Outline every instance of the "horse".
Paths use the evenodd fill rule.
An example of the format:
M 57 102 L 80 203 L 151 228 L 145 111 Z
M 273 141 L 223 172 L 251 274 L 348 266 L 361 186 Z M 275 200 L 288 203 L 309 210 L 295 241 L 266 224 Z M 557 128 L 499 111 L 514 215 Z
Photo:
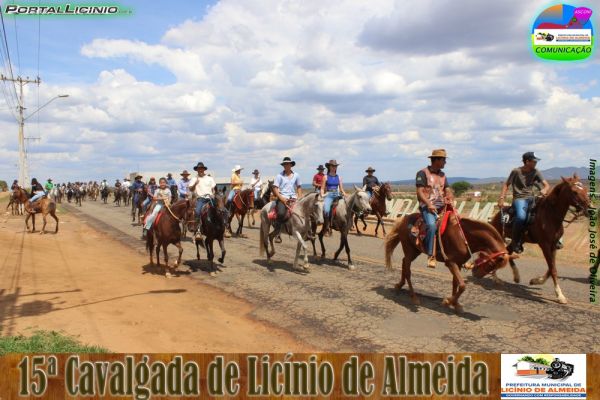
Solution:
M 121 187 L 115 187 L 114 192 L 114 198 L 113 203 L 116 203 L 116 206 L 119 206 L 120 208 L 122 196 L 122 191 Z
M 588 191 L 580 181 L 576 173 L 572 177 L 567 178 L 561 177 L 562 181 L 553 188 L 547 196 L 537 200 L 535 208 L 535 217 L 532 223 L 527 227 L 527 231 L 523 238 L 525 242 L 538 244 L 544 255 L 548 268 L 545 274 L 530 280 L 530 285 L 543 285 L 551 275 L 558 303 L 566 305 L 567 301 L 558 283 L 556 260 L 557 241 L 564 235 L 563 221 L 570 207 L 574 207 L 577 214 L 585 213 L 589 216 L 590 201 Z M 501 214 L 507 212 L 510 207 L 506 207 L 493 216 L 491 223 L 503 238 L 512 238 L 512 225 L 503 224 Z M 521 280 L 515 262 L 511 260 L 510 264 L 513 272 L 513 279 L 517 283 Z M 511 254 L 512 249 L 508 249 Z
M 392 192 L 390 183 L 387 182 L 380 186 L 378 190 L 374 190 L 373 195 L 370 200 L 370 205 L 373 213 L 377 218 L 377 224 L 375 230 L 375 236 L 377 236 L 379 226 L 381 225 L 384 237 L 386 235 L 385 226 L 383 222 L 383 217 L 387 215 L 386 200 L 392 201 Z M 359 215 L 357 214 L 354 218 L 354 225 L 356 229 L 357 235 L 362 235 L 357 224 L 359 217 L 363 224 L 363 231 L 367 229 L 367 225 L 364 218 L 366 214 Z
M 312 238 L 313 233 L 311 220 L 319 223 L 323 223 L 323 199 L 319 192 L 308 194 L 297 200 L 291 211 L 290 218 L 276 229 L 269 233 L 272 222 L 269 218 L 269 213 L 274 203 L 270 202 L 261 209 L 261 217 L 259 253 L 262 257 L 267 250 L 267 262 L 270 262 L 275 252 L 273 241 L 274 237 L 278 236 L 283 228 L 298 241 L 293 267 L 295 270 L 308 271 L 310 266 L 308 261 L 307 248 L 305 241 Z M 304 255 L 304 264 L 302 268 L 298 268 L 298 261 L 301 249 L 303 249 Z M 269 252 L 269 243 L 271 248 Z
M 242 232 L 243 228 L 244 217 L 248 211 L 254 208 L 254 193 L 253 189 L 246 189 L 237 193 L 234 197 L 229 206 L 228 210 L 229 214 L 228 223 L 228 229 L 230 234 L 233 234 L 231 227 L 231 222 L 235 214 L 238 218 L 238 227 L 236 231 L 236 236 L 245 237 Z
M 256 225 L 255 224 L 255 213 L 260 211 L 265 205 L 271 201 L 272 188 L 274 181 L 269 179 L 268 182 L 263 184 L 261 190 L 259 198 L 254 200 L 254 208 L 250 212 L 248 218 L 248 227 L 250 227 L 250 218 L 252 218 L 252 226 Z
M 371 208 L 369 203 L 369 199 L 364 187 L 360 188 L 354 185 L 355 192 L 351 195 L 341 199 L 338 202 L 337 207 L 332 207 L 333 218 L 331 220 L 331 228 L 340 231 L 340 244 L 338 250 L 335 252 L 333 260 L 336 260 L 344 247 L 346 251 L 348 260 L 348 269 L 352 270 L 355 268 L 352 261 L 350 253 L 350 249 L 347 237 L 349 231 L 353 224 L 352 216 L 356 213 L 370 212 Z M 321 230 L 318 234 L 319 240 L 321 247 L 321 258 L 325 259 L 325 248 L 323 238 L 325 231 L 325 225 L 323 225 Z M 316 255 L 315 240 L 313 237 L 312 242 L 314 255 Z M 312 228 L 316 227 L 315 223 Z
M 55 233 L 57 233 L 59 228 L 59 220 L 56 214 L 56 203 L 51 199 L 47 197 L 43 197 L 34 203 L 30 204 L 27 192 L 24 189 L 20 188 L 15 191 L 18 201 L 24 204 L 27 214 L 25 221 L 27 231 L 29 231 L 29 219 L 32 218 L 32 228 L 31 233 L 35 232 L 35 214 L 41 213 L 43 217 L 43 225 L 41 234 L 46 234 L 45 228 L 47 224 L 47 216 L 49 213 L 56 222 Z
M 508 254 L 502 237 L 489 223 L 465 218 L 458 219 L 453 210 L 448 219 L 448 224 L 442 235 L 439 229 L 436 239 L 439 250 L 436 255 L 437 260 L 445 263 L 453 277 L 452 288 L 452 295 L 443 299 L 442 304 L 447 307 L 453 307 L 456 313 L 462 312 L 463 308 L 459 302 L 460 295 L 465 291 L 466 285 L 461 274 L 459 266 L 465 264 L 471 257 L 472 253 L 479 252 L 479 258 L 471 273 L 476 277 L 480 278 L 503 267 L 513 258 L 518 256 Z M 419 215 L 418 213 L 398 218 L 391 231 L 385 238 L 385 264 L 388 269 L 392 268 L 392 254 L 399 242 L 402 246 L 403 254 L 401 279 L 395 287 L 399 292 L 407 282 L 412 303 L 419 304 L 419 300 L 413 288 L 411 280 L 411 264 L 422 251 L 416 244 L 411 232 L 411 225 Z
M 81 188 L 79 187 L 75 187 L 74 191 L 75 203 L 77 205 L 82 206 L 82 199 L 84 195 L 85 191 Z
M 57 195 L 56 200 L 57 204 L 61 204 L 64 196 L 64 191 L 62 186 L 61 186 L 57 188 Z
M 10 206 L 11 210 L 11 215 L 23 215 L 24 213 L 24 203 L 21 202 L 18 196 L 18 194 L 17 190 L 13 190 L 9 198 L 9 202 L 6 208 L 7 211 Z
M 156 252 L 157 264 L 160 268 L 160 249 L 162 246 L 165 265 L 165 277 L 171 277 L 171 271 L 173 272 L 177 269 L 181 261 L 183 250 L 181 243 L 181 230 L 180 226 L 181 220 L 186 218 L 187 215 L 192 207 L 189 200 L 181 200 L 170 206 L 165 206 L 161 211 L 146 236 L 146 247 L 150 256 L 150 264 L 154 265 L 153 255 L 154 249 Z M 171 269 L 168 264 L 168 257 L 167 248 L 170 243 L 174 245 L 179 249 L 178 257 Z
M 125 206 L 128 206 L 130 201 L 131 195 L 131 191 L 129 187 L 125 187 L 121 186 L 121 195 L 123 202 Z M 176 199 L 172 202 L 174 203 L 177 199 Z
M 68 204 L 69 202 L 70 204 L 72 200 L 74 195 L 74 190 L 72 186 L 68 186 L 66 193 L 67 197 Z
M 109 190 L 108 186 L 104 186 L 101 191 L 100 193 L 101 199 L 104 204 L 107 204 L 109 194 Z
M 137 211 L 138 225 L 141 225 L 141 219 L 143 214 L 142 205 L 144 201 L 148 195 L 145 189 L 139 189 L 137 195 L 137 199 L 134 195 L 131 205 L 132 204 L 131 212 L 132 216 L 132 222 L 135 222 L 136 216 Z
M 214 266 L 214 249 L 213 251 L 214 240 L 218 240 L 221 251 L 221 257 L 218 259 L 219 263 L 223 263 L 226 253 L 224 245 L 224 235 L 227 227 L 228 219 L 228 213 L 224 206 L 225 203 L 223 193 L 217 192 L 212 204 L 205 205 L 200 217 L 202 222 L 202 233 L 204 236 L 204 242 L 194 240 L 197 252 L 197 259 L 200 260 L 199 246 L 205 247 L 207 254 L 207 258 L 210 262 L 210 269 L 209 273 L 213 276 L 218 271 Z

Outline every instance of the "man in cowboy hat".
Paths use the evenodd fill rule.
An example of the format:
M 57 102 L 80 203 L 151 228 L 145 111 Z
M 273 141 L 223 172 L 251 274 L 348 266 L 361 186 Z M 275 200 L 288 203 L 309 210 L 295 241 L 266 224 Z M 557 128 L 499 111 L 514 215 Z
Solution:
M 260 173 L 258 169 L 256 169 L 252 172 L 253 176 L 253 177 L 250 182 L 250 186 L 254 191 L 254 196 L 256 200 L 260 197 L 260 193 L 263 182 L 260 176 Z
M 378 179 L 378 178 L 373 175 L 373 174 L 376 170 L 370 166 L 364 171 L 368 174 L 367 175 L 363 177 L 363 186 L 367 187 L 365 188 L 366 191 L 370 198 L 372 197 L 374 189 L 378 189 L 381 184 Z
M 125 177 L 122 183 L 122 188 L 126 189 L 127 191 L 131 187 L 131 183 L 129 179 L 129 178 Z
M 201 211 L 205 204 L 210 204 L 215 194 L 216 183 L 212 177 L 206 174 L 207 167 L 205 166 L 203 162 L 199 162 L 193 169 L 199 174 L 190 180 L 188 185 L 190 192 L 194 192 L 196 196 L 195 219 L 196 219 L 197 227 L 195 237 L 196 241 L 202 240 L 202 233 L 201 226 L 202 222 L 201 215 Z
M 447 155 L 445 149 L 435 149 L 430 156 L 430 165 L 417 172 L 416 178 L 417 196 L 419 203 L 419 209 L 426 225 L 426 230 L 425 245 L 428 257 L 427 267 L 435 268 L 436 262 L 436 258 L 433 250 L 437 228 L 438 213 L 443 209 L 446 204 L 452 204 L 453 198 L 453 193 L 449 186 L 445 175 L 442 171 L 446 163 Z
M 231 189 L 228 195 L 226 204 L 226 208 L 229 210 L 234 197 L 236 193 L 240 191 L 243 185 L 243 181 L 241 177 L 241 171 L 244 169 L 240 165 L 236 165 L 232 170 L 233 173 L 230 181 L 231 185 Z
M 54 186 L 51 178 L 48 178 L 47 181 L 44 186 L 45 191 L 49 194 L 51 190 L 52 190 Z
M 167 185 L 172 194 L 172 199 L 171 197 L 172 202 L 175 202 L 177 197 L 177 183 L 170 172 L 167 175 L 166 182 L 167 180 Z
M 288 206 L 299 197 L 301 197 L 302 193 L 300 175 L 291 169 L 297 164 L 289 157 L 284 157 L 282 162 L 280 164 L 284 168 L 282 172 L 277 175 L 273 184 L 273 193 L 276 198 L 277 222 L 282 223 L 286 221 Z
M 188 188 L 190 180 L 189 178 L 190 174 L 187 170 L 185 170 L 180 174 L 182 177 L 177 184 L 179 199 L 186 199 L 188 195 L 189 191 L 189 188 Z
M 513 201 L 512 206 L 515 213 L 512 228 L 512 239 L 509 248 L 516 253 L 520 253 L 523 251 L 522 242 L 522 238 L 529 212 L 534 200 L 534 186 L 539 188 L 542 186 L 540 193 L 545 196 L 550 190 L 550 186 L 536 167 L 537 163 L 540 159 L 535 156 L 534 152 L 527 152 L 522 155 L 523 166 L 512 170 L 506 182 L 504 183 L 498 203 L 501 210 L 504 205 L 504 199 L 509 187 L 512 186 L 513 190 Z M 558 243 L 560 248 L 562 243 Z
M 134 206 L 138 204 L 140 194 L 143 192 L 145 185 L 142 181 L 142 176 L 138 174 L 138 175 L 135 176 L 134 181 L 131 186 L 131 189 L 133 193 L 133 204 Z
M 324 173 L 325 167 L 324 169 L 323 165 L 319 165 L 317 168 L 317 173 L 313 176 L 313 180 L 312 184 L 314 189 L 314 191 L 320 191 L 325 174 Z

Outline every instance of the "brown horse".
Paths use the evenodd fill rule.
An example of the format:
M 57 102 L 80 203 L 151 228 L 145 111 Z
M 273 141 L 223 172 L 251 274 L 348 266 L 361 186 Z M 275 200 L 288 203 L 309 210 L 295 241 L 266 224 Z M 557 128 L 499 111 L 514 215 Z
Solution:
M 381 225 L 384 237 L 386 234 L 385 228 L 382 218 L 387 215 L 386 200 L 392 200 L 392 192 L 390 183 L 386 182 L 374 191 L 373 195 L 370 200 L 370 204 L 372 211 L 371 213 L 377 217 L 377 224 L 375 230 L 375 236 L 377 236 L 379 226 Z M 356 229 L 357 235 L 362 235 L 357 224 L 359 217 L 363 224 L 363 232 L 368 227 L 364 219 L 366 214 L 359 215 L 355 215 L 354 220 L 354 224 Z
M 45 228 L 47 224 L 47 215 L 50 214 L 56 222 L 55 233 L 57 233 L 59 228 L 59 220 L 56 214 L 56 203 L 52 200 L 46 197 L 40 199 L 32 204 L 30 204 L 27 192 L 24 189 L 20 188 L 15 190 L 13 194 L 20 203 L 24 204 L 27 215 L 25 219 L 26 228 L 29 232 L 29 219 L 32 218 L 32 228 L 31 233 L 35 232 L 35 214 L 41 213 L 43 217 L 43 225 L 41 234 L 46 234 Z
M 214 249 L 213 251 L 214 240 L 218 240 L 221 251 L 221 257 L 218 259 L 219 263 L 223 263 L 226 253 L 224 245 L 224 236 L 228 221 L 228 213 L 224 206 L 224 198 L 222 192 L 217 192 L 212 204 L 205 205 L 205 207 L 201 212 L 200 216 L 202 223 L 202 233 L 204 236 L 204 242 L 200 241 L 195 241 L 197 253 L 197 259 L 200 260 L 200 255 L 199 246 L 205 247 L 207 253 L 207 257 L 210 263 L 210 275 L 214 276 L 218 270 L 214 266 Z
M 181 262 L 183 250 L 181 243 L 181 230 L 180 225 L 182 220 L 186 219 L 191 210 L 193 210 L 189 200 L 180 200 L 170 207 L 165 206 L 160 212 L 146 236 L 146 248 L 149 252 L 150 256 L 150 264 L 154 264 L 153 257 L 154 249 L 156 252 L 157 264 L 160 268 L 160 249 L 162 246 L 166 270 L 165 275 L 170 278 L 171 271 L 175 271 Z M 171 269 L 168 264 L 168 257 L 167 248 L 170 243 L 177 247 L 179 252 L 178 257 Z
M 18 196 L 18 192 L 14 189 L 10 196 L 8 205 L 7 205 L 6 209 L 7 211 L 10 206 L 11 210 L 11 214 L 14 215 L 23 215 L 24 211 L 24 204 L 19 200 Z
M 141 220 L 143 215 L 142 206 L 143 202 L 144 202 L 148 195 L 145 189 L 139 189 L 136 197 L 135 193 L 131 202 L 132 206 L 131 212 L 132 216 L 132 222 L 135 222 L 136 216 L 137 212 L 138 225 L 141 225 Z
M 543 275 L 530 280 L 530 285 L 542 285 L 551 276 L 553 281 L 558 303 L 564 304 L 568 302 L 563 294 L 558 283 L 556 263 L 556 243 L 564 234 L 563 222 L 570 207 L 574 207 L 577 213 L 589 213 L 590 201 L 587 188 L 580 181 L 576 174 L 569 178 L 561 178 L 562 182 L 555 186 L 547 196 L 537 200 L 534 221 L 527 228 L 527 232 L 523 237 L 525 242 L 538 244 L 542 251 L 548 266 L 548 271 Z M 501 220 L 501 214 L 499 211 L 490 222 L 502 236 L 509 239 L 512 235 L 512 224 L 503 224 Z M 519 282 L 520 278 L 515 262 L 511 260 L 511 265 L 515 282 Z M 510 207 L 504 207 L 503 212 L 507 212 Z
M 228 229 L 230 234 L 233 234 L 231 227 L 231 222 L 234 216 L 237 216 L 238 220 L 238 227 L 236 231 L 236 235 L 241 237 L 245 237 L 242 232 L 243 228 L 244 217 L 248 211 L 254 209 L 254 191 L 251 189 L 246 189 L 239 192 L 234 196 L 233 200 L 230 204 L 228 210 L 229 214 L 228 223 Z
M 504 242 L 499 234 L 490 224 L 465 218 L 460 219 L 460 226 L 455 214 L 448 217 L 448 224 L 440 240 L 439 230 L 436 240 L 439 250 L 436 255 L 437 260 L 445 263 L 453 277 L 452 288 L 452 296 L 444 298 L 442 302 L 443 306 L 453 306 L 457 313 L 462 311 L 462 307 L 459 303 L 459 298 L 464 291 L 466 286 L 460 271 L 460 265 L 464 265 L 471 257 L 469 250 L 474 253 L 479 252 L 480 256 L 477 265 L 473 270 L 473 274 L 479 278 L 506 265 L 511 257 L 507 253 Z M 412 236 L 410 224 L 418 215 L 417 213 L 402 217 L 395 223 L 390 234 L 385 238 L 385 262 L 388 269 L 392 267 L 392 254 L 399 242 L 402 246 L 403 253 L 401 281 L 394 287 L 399 290 L 408 282 L 409 293 L 414 304 L 418 305 L 419 301 L 413 289 L 411 279 L 411 264 L 421 252 Z M 469 246 L 467 247 L 460 231 L 461 226 Z

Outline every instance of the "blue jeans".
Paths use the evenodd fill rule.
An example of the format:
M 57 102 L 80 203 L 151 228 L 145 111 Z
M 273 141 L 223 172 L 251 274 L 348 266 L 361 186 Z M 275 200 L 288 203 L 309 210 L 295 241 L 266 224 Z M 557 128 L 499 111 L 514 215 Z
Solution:
M 228 201 L 232 201 L 234 197 L 234 195 L 239 191 L 237 190 L 231 190 L 228 195 L 227 200 Z
M 142 211 L 145 212 L 147 207 L 150 204 L 151 200 L 150 194 L 144 201 L 142 204 Z
M 338 192 L 327 192 L 324 199 L 324 213 L 327 218 L 331 212 L 332 202 L 333 204 L 334 200 L 340 198 L 340 193 Z
M 520 199 L 514 199 L 513 201 L 514 217 L 513 222 L 512 239 L 515 244 L 520 244 L 524 228 L 527 221 L 527 212 L 533 201 L 533 198 L 522 198 Z
M 195 211 L 195 218 L 197 222 L 200 222 L 201 212 L 201 211 L 205 204 L 210 203 L 212 199 L 208 198 L 197 198 L 196 202 Z
M 254 195 L 255 199 L 259 199 L 260 197 L 261 188 L 260 187 L 256 187 L 254 191 Z
M 370 200 L 372 198 L 373 194 L 373 192 L 368 190 L 366 192 Z
M 148 217 L 146 220 L 146 225 L 145 223 L 144 229 L 149 230 L 151 227 L 159 212 L 162 208 L 162 204 L 158 203 L 157 203 L 154 208 L 152 212 Z
M 427 207 L 421 206 L 420 211 L 426 226 L 425 246 L 428 256 L 433 256 L 433 247 L 437 230 L 436 220 L 436 215 L 428 210 Z
M 30 203 L 32 203 L 41 198 L 45 195 L 45 192 L 41 191 L 35 192 L 35 195 L 30 199 Z

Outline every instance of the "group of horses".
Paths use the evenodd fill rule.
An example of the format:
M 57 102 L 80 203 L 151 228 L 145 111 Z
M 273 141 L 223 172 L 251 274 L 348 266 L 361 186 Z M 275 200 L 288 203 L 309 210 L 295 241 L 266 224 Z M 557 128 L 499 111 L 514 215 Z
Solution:
M 307 241 L 312 243 L 313 255 L 317 257 L 316 240 L 318 236 L 321 250 L 321 258 L 325 258 L 323 198 L 318 190 L 307 194 L 290 205 L 287 221 L 278 221 L 272 216 L 273 182 L 269 180 L 261 189 L 259 196 L 254 198 L 254 189 L 246 189 L 237 193 L 228 208 L 225 201 L 225 188 L 217 192 L 213 200 L 200 211 L 202 240 L 195 240 L 196 258 L 200 259 L 200 246 L 206 249 L 212 275 L 219 271 L 214 264 L 213 241 L 218 241 L 221 251 L 218 262 L 223 264 L 226 254 L 224 238 L 233 235 L 231 224 L 234 217 L 238 219 L 237 236 L 242 236 L 245 216 L 255 224 L 255 213 L 260 212 L 259 252 L 270 262 L 275 253 L 274 241 L 285 232 L 297 241 L 293 268 L 307 273 L 310 269 Z M 452 275 L 452 293 L 442 303 L 458 312 L 462 310 L 459 299 L 466 287 L 460 268 L 467 267 L 477 254 L 472 273 L 478 279 L 490 274 L 496 279 L 495 272 L 508 264 L 512 267 L 514 281 L 518 283 L 521 279 L 515 261 L 518 257 L 505 242 L 512 234 L 511 222 L 501 217 L 509 213 L 509 207 L 505 207 L 494 215 L 490 223 L 460 217 L 449 203 L 443 219 L 445 225 L 438 230 L 435 244 L 437 260 L 445 264 Z M 419 302 L 411 281 L 411 264 L 424 250 L 414 237 L 413 225 L 419 214 L 404 215 L 395 221 L 390 233 L 386 235 L 382 219 L 386 214 L 385 201 L 391 198 L 391 186 L 387 183 L 379 187 L 370 199 L 364 187 L 354 187 L 354 192 L 339 199 L 332 210 L 331 228 L 340 233 L 339 246 L 332 259 L 337 260 L 342 250 L 346 251 L 348 269 L 354 269 L 348 239 L 349 231 L 354 227 L 359 235 L 358 220 L 363 220 L 363 230 L 367 227 L 363 217 L 369 214 L 375 215 L 384 232 L 385 266 L 391 269 L 393 251 L 400 243 L 403 251 L 400 282 L 395 286 L 399 291 L 407 283 L 410 297 L 415 304 Z M 561 180 L 546 196 L 536 199 L 535 216 L 526 229 L 525 242 L 537 244 L 541 248 L 548 267 L 546 273 L 530 281 L 530 285 L 540 285 L 552 278 L 558 303 L 568 302 L 558 283 L 556 263 L 557 242 L 564 234 L 563 223 L 569 211 L 575 214 L 575 218 L 581 215 L 589 216 L 591 202 L 587 189 L 575 175 Z M 189 198 L 175 201 L 162 210 L 147 235 L 146 247 L 150 255 L 150 263 L 154 264 L 154 253 L 160 267 L 160 250 L 162 247 L 166 273 L 169 277 L 180 266 L 183 250 L 181 243 L 188 231 L 196 232 L 195 202 Z M 58 233 L 55 199 L 44 197 L 31 208 L 27 191 L 18 188 L 11 196 L 12 204 L 25 204 L 26 226 L 29 231 L 29 219 L 33 217 L 33 231 L 35 231 L 35 213 L 42 213 L 44 222 L 41 233 L 45 232 L 47 214 L 55 218 Z M 132 223 L 142 224 L 144 216 L 150 209 L 144 210 L 142 205 L 148 194 L 143 189 L 139 194 L 118 192 L 123 200 L 130 203 Z M 173 267 L 169 267 L 167 247 L 171 243 L 180 251 Z M 108 193 L 102 192 L 102 199 L 106 200 Z M 302 251 L 303 265 L 298 265 Z

